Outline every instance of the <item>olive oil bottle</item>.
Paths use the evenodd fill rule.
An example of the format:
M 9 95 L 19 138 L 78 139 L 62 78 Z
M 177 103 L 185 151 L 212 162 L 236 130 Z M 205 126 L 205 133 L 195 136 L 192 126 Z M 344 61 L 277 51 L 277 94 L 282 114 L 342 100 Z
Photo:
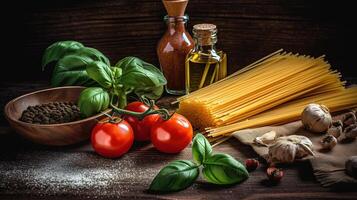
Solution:
M 222 51 L 217 51 L 215 45 L 217 42 L 217 27 L 213 24 L 198 24 L 193 27 L 193 38 L 195 42 L 195 46 L 186 57 L 185 64 L 185 84 L 186 94 L 206 86 L 215 82 L 227 76 L 227 59 L 226 54 Z

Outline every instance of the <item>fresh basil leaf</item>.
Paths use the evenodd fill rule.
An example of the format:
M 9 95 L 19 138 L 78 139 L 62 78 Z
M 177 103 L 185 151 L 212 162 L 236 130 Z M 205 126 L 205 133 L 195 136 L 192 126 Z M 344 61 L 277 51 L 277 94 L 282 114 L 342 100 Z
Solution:
M 58 61 L 54 69 L 51 81 L 51 85 L 55 87 L 69 85 L 73 85 L 92 86 L 96 84 L 96 82 L 87 75 L 86 69 L 87 65 L 93 61 L 91 58 L 83 56 L 73 55 L 68 55 Z
M 212 148 L 210 144 L 206 138 L 202 134 L 198 133 L 194 138 L 192 144 L 192 154 L 195 161 L 199 164 L 203 163 L 206 159 L 208 159 L 212 152 Z
M 142 60 L 141 59 L 143 67 L 144 68 L 147 70 L 151 71 L 151 73 L 155 74 L 161 86 L 162 85 L 166 85 L 167 83 L 167 81 L 162 72 L 155 66 Z
M 192 161 L 186 160 L 178 160 L 170 163 L 162 169 L 154 179 L 151 184 L 149 190 L 159 192 L 169 192 L 178 191 L 186 188 L 190 186 L 197 178 L 199 174 L 199 168 Z
M 231 156 L 226 154 L 215 154 L 211 156 L 207 159 L 207 160 L 203 162 L 204 167 L 202 171 L 205 179 L 209 182 L 216 184 L 234 184 L 239 183 L 245 180 L 249 177 L 249 175 L 245 167 L 238 161 Z
M 109 107 L 110 99 L 108 92 L 104 91 L 102 88 L 98 87 L 90 87 L 92 88 L 87 88 L 81 92 L 78 102 L 78 106 L 79 106 L 81 114 L 85 117 L 89 117 L 102 111 L 103 111 Z
M 42 68 L 44 69 L 46 65 L 53 61 L 57 61 L 66 55 L 70 53 L 72 53 L 79 49 L 83 47 L 83 44 L 80 43 L 75 41 L 59 41 L 61 42 L 57 42 L 51 45 L 45 50 L 42 60 Z
M 52 77 L 51 84 L 52 86 L 75 85 L 90 86 L 94 86 L 98 85 L 93 79 L 88 76 L 86 69 L 89 64 L 95 61 L 100 61 L 106 64 L 110 61 L 102 53 L 95 49 L 87 47 L 82 47 L 74 51 L 60 59 L 55 66 Z
M 162 85 L 162 78 L 160 78 L 160 74 L 158 73 L 161 73 L 155 66 L 148 64 L 144 62 L 140 59 L 135 57 L 126 57 L 118 62 L 115 66 L 115 67 L 119 67 L 121 68 L 123 73 L 121 78 L 121 82 L 130 87 L 138 88 L 139 87 L 145 87 L 158 86 Z M 163 83 L 166 84 L 166 82 Z
M 96 49 L 89 47 L 83 47 L 79 49 L 75 52 L 76 55 L 89 57 L 90 58 L 94 61 L 100 61 L 104 63 L 109 66 L 110 66 L 110 62 L 108 58 L 106 56 Z
M 122 69 L 122 75 L 119 80 L 119 83 L 123 85 L 128 89 L 133 89 L 135 93 L 139 96 L 143 95 L 147 95 L 151 93 L 155 95 L 150 96 L 155 98 L 160 97 L 163 91 L 163 87 L 167 82 L 165 78 L 159 69 L 152 65 L 141 60 L 141 59 L 134 57 L 126 57 L 119 61 L 115 66 Z
M 105 63 L 101 61 L 95 61 L 90 63 L 89 63 L 86 68 L 86 71 L 89 77 L 96 81 L 104 88 L 108 89 L 112 87 L 114 83 L 114 75 L 112 71 L 109 66 Z

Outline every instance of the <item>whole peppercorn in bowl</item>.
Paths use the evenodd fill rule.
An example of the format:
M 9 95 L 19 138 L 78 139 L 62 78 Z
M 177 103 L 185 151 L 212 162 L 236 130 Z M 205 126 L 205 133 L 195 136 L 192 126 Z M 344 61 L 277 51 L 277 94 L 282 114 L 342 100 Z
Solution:
M 40 105 L 30 106 L 25 110 L 23 111 L 21 116 L 19 120 L 24 122 L 36 124 L 54 124 L 70 122 L 75 121 L 80 119 L 80 111 L 78 107 L 75 103 L 71 102 L 53 102 L 49 103 L 43 104 Z
M 75 105 L 81 92 L 86 87 L 76 86 L 67 86 L 42 90 L 26 94 L 16 98 L 7 103 L 4 110 L 6 118 L 13 129 L 22 136 L 36 143 L 48 145 L 60 146 L 73 144 L 88 139 L 90 135 L 92 127 L 97 123 L 97 120 L 103 118 L 105 114 L 98 114 L 88 118 L 82 119 L 80 116 L 78 107 Z

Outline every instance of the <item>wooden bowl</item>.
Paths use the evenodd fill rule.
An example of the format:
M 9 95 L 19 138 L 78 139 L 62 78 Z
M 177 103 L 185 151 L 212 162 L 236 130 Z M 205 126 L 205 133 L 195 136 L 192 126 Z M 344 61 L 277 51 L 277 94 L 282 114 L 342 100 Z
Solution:
M 65 102 L 63 101 L 77 102 L 80 92 L 86 87 L 76 86 L 67 86 L 65 87 L 60 87 L 47 89 L 38 91 L 23 95 L 12 100 L 5 106 L 5 115 L 12 128 L 18 133 L 30 140 L 36 143 L 59 146 L 73 144 L 88 139 L 91 133 L 91 130 L 98 120 L 104 116 L 102 113 L 82 120 L 72 122 L 57 124 L 34 124 L 23 122 L 19 120 L 23 112 L 28 106 L 32 106 L 42 104 L 53 102 Z

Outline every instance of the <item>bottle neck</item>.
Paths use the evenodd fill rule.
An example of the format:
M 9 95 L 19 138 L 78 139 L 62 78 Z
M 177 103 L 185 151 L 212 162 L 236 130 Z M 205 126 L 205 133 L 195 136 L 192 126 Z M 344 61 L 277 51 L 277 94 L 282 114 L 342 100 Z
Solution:
M 202 45 L 203 44 L 200 44 L 194 37 L 195 45 L 195 49 L 196 51 L 207 52 L 212 51 L 216 51 L 216 45 L 215 43 Z
M 186 16 L 165 16 L 164 19 L 167 25 L 168 31 L 173 32 L 179 31 L 180 32 L 185 32 L 186 30 L 186 24 L 188 20 L 188 16 L 184 15 Z
M 216 36 L 212 36 L 208 38 L 197 37 L 197 35 L 194 35 L 194 39 L 195 45 L 193 52 L 195 52 L 199 54 L 199 60 L 206 62 L 217 62 L 221 59 L 219 54 L 216 49 L 216 44 L 217 40 Z
M 215 28 L 211 30 L 207 30 L 197 29 L 197 26 L 194 26 L 193 32 L 194 34 L 195 49 L 196 51 L 207 52 L 216 51 L 217 35 L 217 29 Z

